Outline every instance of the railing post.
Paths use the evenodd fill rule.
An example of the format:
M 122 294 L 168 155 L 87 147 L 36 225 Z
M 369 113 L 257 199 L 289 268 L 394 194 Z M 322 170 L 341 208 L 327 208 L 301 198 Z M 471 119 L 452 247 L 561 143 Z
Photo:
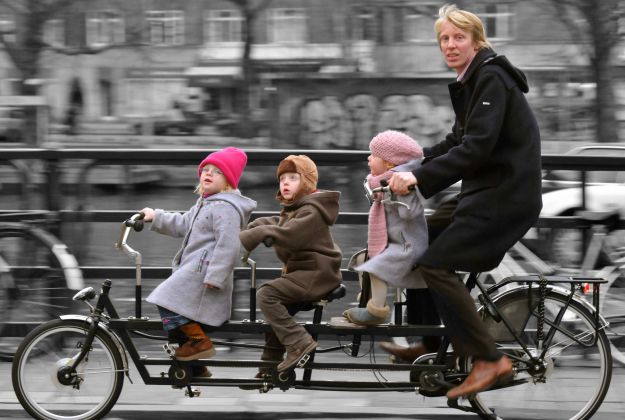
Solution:
M 57 213 L 62 209 L 62 195 L 59 166 L 59 160 L 56 158 L 50 158 L 45 160 L 44 174 L 46 183 L 44 187 L 45 192 L 46 210 Z M 61 218 L 54 218 L 48 229 L 51 233 L 60 238 L 60 232 Z

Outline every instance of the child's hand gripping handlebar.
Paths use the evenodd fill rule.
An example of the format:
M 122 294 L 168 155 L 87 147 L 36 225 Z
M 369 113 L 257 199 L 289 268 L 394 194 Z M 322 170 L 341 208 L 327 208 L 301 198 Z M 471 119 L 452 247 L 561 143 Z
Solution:
M 249 258 L 251 253 L 251 251 L 249 251 L 245 250 L 244 254 L 242 255 L 241 260 L 242 261 L 244 265 L 249 266 L 251 267 L 251 263 L 255 264 L 255 262 Z M 273 245 L 274 241 L 273 237 L 268 236 L 263 239 L 263 243 L 266 247 L 270 247 Z

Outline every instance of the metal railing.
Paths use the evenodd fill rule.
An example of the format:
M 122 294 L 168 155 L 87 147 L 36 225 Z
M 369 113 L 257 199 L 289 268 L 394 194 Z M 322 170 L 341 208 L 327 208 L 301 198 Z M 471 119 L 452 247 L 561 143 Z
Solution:
M 31 169 L 32 165 L 26 165 L 23 161 L 39 161 L 43 163 L 43 175 L 46 211 L 37 210 L 31 217 L 44 217 L 58 221 L 59 226 L 67 222 L 79 221 L 87 223 L 104 222 L 117 223 L 130 217 L 135 211 L 125 210 L 75 211 L 62 209 L 64 195 L 60 182 L 62 169 L 67 161 L 80 160 L 82 165 L 78 178 L 86 183 L 88 171 L 99 165 L 162 165 L 166 166 L 195 165 L 208 153 L 217 149 L 180 150 L 98 149 L 23 149 L 0 149 L 0 164 L 8 165 L 18 171 L 18 177 L 24 181 L 32 179 L 31 174 L 21 173 Z M 342 150 L 322 151 L 294 150 L 269 150 L 251 149 L 245 151 L 248 155 L 248 166 L 274 166 L 288 154 L 305 154 L 312 158 L 319 167 L 363 165 L 369 155 L 369 151 L 346 151 Z M 586 181 L 586 173 L 590 171 L 617 171 L 625 169 L 625 157 L 543 155 L 542 159 L 543 169 L 559 169 L 579 172 L 579 180 L 585 191 Z M 133 278 L 135 273 L 134 267 L 86 266 L 81 268 L 84 278 Z M 588 224 L 576 217 L 541 217 L 537 222 L 536 227 L 554 228 L 590 228 Z M 367 225 L 367 214 L 358 212 L 341 212 L 336 224 L 357 225 Z M 143 277 L 148 278 L 165 278 L 171 273 L 171 267 L 143 267 Z M 24 210 L 0 210 L 3 221 L 20 221 L 24 216 Z M 279 275 L 280 270 L 276 268 L 258 268 L 258 279 L 271 279 Z M 246 279 L 250 276 L 247 268 L 240 267 L 235 270 L 235 280 Z M 345 281 L 356 281 L 355 273 L 343 270 Z M 276 212 L 258 212 L 253 213 L 253 218 L 279 214 Z M 625 220 L 620 220 L 620 228 L 625 230 Z M 585 205 L 586 195 L 582 194 L 582 205 Z M 15 211 L 20 213 L 12 216 Z

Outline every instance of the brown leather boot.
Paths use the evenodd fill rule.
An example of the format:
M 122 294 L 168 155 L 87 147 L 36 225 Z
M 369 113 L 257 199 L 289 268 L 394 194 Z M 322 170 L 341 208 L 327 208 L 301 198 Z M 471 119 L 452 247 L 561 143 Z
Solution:
M 401 361 L 411 363 L 419 357 L 429 352 L 427 350 L 422 344 L 417 344 L 412 346 L 406 347 L 400 346 L 392 342 L 381 342 L 380 345 L 381 348 L 392 355 L 397 359 Z
M 212 342 L 206 335 L 199 324 L 192 322 L 179 327 L 190 339 L 175 350 L 175 356 L 177 360 L 184 361 L 199 360 L 197 359 L 208 358 L 215 356 L 215 350 Z
M 507 356 L 503 356 L 498 361 L 492 362 L 480 360 L 475 362 L 469 375 L 463 383 L 447 392 L 447 398 L 454 399 L 461 397 L 466 397 L 483 391 L 489 388 L 499 380 L 510 376 L 512 369 L 512 364 L 510 360 Z

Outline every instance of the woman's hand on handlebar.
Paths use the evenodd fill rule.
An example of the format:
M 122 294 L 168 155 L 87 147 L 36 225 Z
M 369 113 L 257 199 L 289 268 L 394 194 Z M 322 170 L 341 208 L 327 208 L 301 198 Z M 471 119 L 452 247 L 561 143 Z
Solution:
M 412 172 L 397 172 L 392 175 L 389 181 L 389 186 L 393 192 L 399 195 L 407 195 L 410 191 L 410 187 L 417 185 L 417 180 Z
M 143 208 L 141 211 L 144 215 L 143 221 L 146 222 L 152 222 L 154 218 L 155 213 L 153 209 L 148 207 Z

